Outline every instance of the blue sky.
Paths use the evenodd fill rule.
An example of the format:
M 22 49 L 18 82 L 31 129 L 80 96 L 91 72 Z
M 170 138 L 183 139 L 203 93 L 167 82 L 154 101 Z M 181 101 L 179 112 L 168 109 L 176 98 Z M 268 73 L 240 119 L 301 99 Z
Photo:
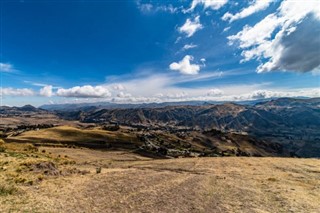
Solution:
M 247 100 L 275 97 L 295 97 L 299 96 L 320 97 L 320 12 L 318 0 L 300 1 L 287 0 L 281 1 L 233 1 L 229 0 L 157 1 L 5 1 L 1 2 L 1 93 L 3 105 L 12 105 L 60 103 L 107 101 L 123 103 L 204 100 L 230 101 Z

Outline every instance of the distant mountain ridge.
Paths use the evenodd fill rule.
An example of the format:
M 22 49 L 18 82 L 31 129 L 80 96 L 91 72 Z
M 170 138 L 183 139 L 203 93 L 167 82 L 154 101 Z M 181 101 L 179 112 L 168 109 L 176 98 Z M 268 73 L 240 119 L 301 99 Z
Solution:
M 237 132 L 251 135 L 265 139 L 271 142 L 278 142 L 283 144 L 291 150 L 304 156 L 316 157 L 320 157 L 320 98 L 304 99 L 282 98 L 258 103 L 252 105 L 242 105 L 233 103 L 215 104 L 169 106 L 159 107 L 113 108 L 109 109 L 101 108 L 94 108 L 89 110 L 59 111 L 58 115 L 65 119 L 76 120 L 91 123 L 106 123 L 110 122 L 124 125 L 141 127 L 146 128 L 158 128 L 162 129 L 179 128 L 188 128 L 202 130 L 216 129 L 229 132 Z
M 320 98 L 303 99 L 291 98 L 280 98 L 276 99 L 247 104 L 231 103 L 222 103 L 216 104 L 205 102 L 160 103 L 146 104 L 116 104 L 104 103 L 104 105 L 93 106 L 89 104 L 77 105 L 67 105 L 56 106 L 49 111 L 44 109 L 38 108 L 28 105 L 21 107 L 1 107 L 0 114 L 4 115 L 8 114 L 23 115 L 30 113 L 38 114 L 45 113 L 50 113 L 63 119 L 68 120 L 75 120 L 86 123 L 106 124 L 110 123 L 146 129 L 160 129 L 165 131 L 177 129 L 192 129 L 202 131 L 206 131 L 214 129 L 226 132 L 235 132 L 238 134 L 247 134 L 271 142 L 280 143 L 287 149 L 301 156 L 312 157 L 320 157 Z
M 0 109 L 0 114 L 5 115 L 21 115 L 27 113 L 43 113 L 48 111 L 40 108 L 37 108 L 31 105 L 24 105 L 26 106 L 19 107 L 15 107 L 1 106 Z
M 85 103 L 71 104 L 73 103 L 67 104 L 53 104 L 43 105 L 38 108 L 53 111 L 57 110 L 60 111 L 69 111 L 80 110 L 87 111 L 93 109 L 116 109 L 145 108 L 159 108 L 169 106 L 186 106 L 184 105 L 197 106 L 217 104 L 230 103 L 232 103 L 228 101 L 184 101 L 180 102 L 173 102 L 151 103 L 135 103 L 129 104 L 119 103 L 105 102 Z M 233 102 L 238 104 L 245 105 L 253 105 L 260 102 L 265 101 L 270 99 L 262 99 L 264 100 L 243 101 Z

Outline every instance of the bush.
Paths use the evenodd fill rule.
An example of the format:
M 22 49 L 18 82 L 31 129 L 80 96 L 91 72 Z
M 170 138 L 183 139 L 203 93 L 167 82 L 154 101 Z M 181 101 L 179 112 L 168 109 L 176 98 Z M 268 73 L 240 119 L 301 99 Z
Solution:
M 97 167 L 96 170 L 97 175 L 98 174 L 101 173 L 102 168 L 101 167 Z
M 8 185 L 4 185 L 0 184 L 0 196 L 5 196 L 14 194 L 17 190 L 14 186 Z
M 0 152 L 5 152 L 6 149 L 3 145 L 6 143 L 4 141 L 0 139 Z
M 5 147 L 0 146 L 0 153 L 3 152 L 7 151 L 6 150 Z

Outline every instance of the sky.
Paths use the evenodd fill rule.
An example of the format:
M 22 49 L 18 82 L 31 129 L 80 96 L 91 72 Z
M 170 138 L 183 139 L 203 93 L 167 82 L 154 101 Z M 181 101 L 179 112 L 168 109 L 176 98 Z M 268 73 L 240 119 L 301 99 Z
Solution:
M 20 106 L 27 104 L 36 105 L 93 102 L 138 103 L 181 101 L 238 101 L 285 97 L 320 97 L 320 0 L 251 0 L 245 1 L 223 0 L 190 0 L 160 1 L 120 0 L 78 1 L 0 0 L 0 49 L 1 105 Z

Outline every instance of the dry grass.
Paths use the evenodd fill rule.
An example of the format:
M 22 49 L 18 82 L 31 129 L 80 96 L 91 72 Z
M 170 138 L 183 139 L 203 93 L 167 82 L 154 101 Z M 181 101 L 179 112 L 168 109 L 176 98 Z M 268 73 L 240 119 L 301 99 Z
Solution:
M 35 131 L 28 131 L 14 138 L 14 139 L 18 141 L 39 142 L 43 143 L 48 142 L 53 142 L 57 143 L 62 142 L 81 143 L 86 142 L 84 143 L 97 142 L 102 142 L 104 141 L 112 143 L 119 142 L 126 142 L 130 141 L 133 142 L 137 140 L 137 138 L 125 133 L 121 133 L 96 129 L 81 129 L 69 126 L 61 126 L 57 127 Z
M 0 196 L 1 211 L 6 212 L 142 212 L 309 212 L 320 212 L 320 161 L 316 159 L 270 158 L 238 158 L 234 157 L 222 158 L 201 158 L 154 160 L 123 151 L 105 152 L 86 149 L 51 148 L 45 147 L 36 152 L 39 158 L 10 156 L 4 158 L 5 153 L 1 153 L 1 167 L 7 167 L 1 175 L 17 174 L 26 173 L 25 178 L 30 178 L 40 174 L 35 171 L 30 171 L 18 172 L 17 168 L 22 165 L 33 165 L 40 162 L 54 162 L 60 169 L 70 167 L 54 159 L 63 159 L 58 157 L 68 155 L 65 159 L 76 162 L 71 166 L 81 170 L 89 170 L 90 174 L 84 175 L 80 173 L 69 175 L 48 176 L 41 174 L 44 179 L 40 181 L 35 181 L 32 185 L 24 183 L 14 183 L 18 193 L 5 193 L 5 196 Z M 102 167 L 101 174 L 96 174 L 96 167 Z M 46 153 L 41 153 L 42 149 L 46 149 Z
M 0 153 L 0 195 L 5 196 L 9 196 L 13 194 L 19 194 L 19 192 L 22 192 L 21 187 L 25 186 L 29 186 L 36 185 L 46 178 L 44 177 L 52 174 L 52 169 L 46 165 L 54 165 L 61 166 L 61 169 L 67 168 L 68 166 L 72 165 L 73 161 L 69 159 L 61 157 L 60 158 L 52 156 L 48 153 L 44 153 L 40 150 L 31 144 L 3 143 L 3 141 L 0 141 L 0 148 L 3 150 Z
M 9 184 L 2 184 L 4 183 L 0 184 L 0 196 L 4 196 L 11 195 L 17 192 L 17 188 Z

